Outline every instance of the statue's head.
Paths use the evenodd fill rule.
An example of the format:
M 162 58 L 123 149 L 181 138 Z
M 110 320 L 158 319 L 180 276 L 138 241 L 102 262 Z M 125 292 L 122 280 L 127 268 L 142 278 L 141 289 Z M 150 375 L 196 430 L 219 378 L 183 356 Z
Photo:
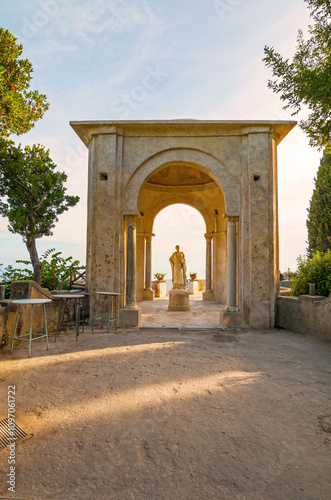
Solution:
M 180 246 L 178 245 L 175 246 L 176 251 L 179 251 L 180 250 Z

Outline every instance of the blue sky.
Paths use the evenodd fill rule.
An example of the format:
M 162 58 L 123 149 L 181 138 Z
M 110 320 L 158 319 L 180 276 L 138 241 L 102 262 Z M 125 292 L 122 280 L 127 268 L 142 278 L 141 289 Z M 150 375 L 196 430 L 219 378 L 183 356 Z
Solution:
M 51 237 L 37 241 L 40 253 L 52 247 L 85 262 L 87 166 L 87 150 L 69 126 L 69 120 L 128 119 L 163 119 L 186 118 L 209 119 L 299 119 L 305 117 L 305 113 L 293 118 L 288 111 L 283 112 L 281 100 L 267 88 L 267 81 L 272 75 L 262 62 L 264 45 L 272 45 L 287 58 L 293 56 L 298 28 L 305 29 L 309 23 L 309 11 L 302 0 L 278 0 L 276 4 L 262 0 L 42 0 L 14 0 L 1 3 L 0 12 L 2 26 L 14 33 L 24 48 L 23 55 L 33 63 L 34 75 L 31 86 L 46 94 L 51 105 L 49 110 L 32 131 L 17 139 L 23 144 L 41 143 L 49 148 L 54 162 L 68 174 L 67 192 L 81 196 L 80 204 L 61 217 Z M 278 147 L 280 246 L 280 266 L 282 270 L 296 267 L 296 257 L 306 251 L 306 215 L 321 154 L 310 147 L 304 134 L 297 126 Z M 168 260 L 175 244 L 180 243 L 187 257 L 189 269 L 204 275 L 204 255 L 203 226 L 201 216 L 187 207 L 170 207 L 157 217 L 155 224 L 153 271 L 170 273 Z M 1 252 L 0 262 L 6 265 L 29 256 L 20 237 L 8 233 L 6 219 L 0 219 Z M 146 87 L 146 75 L 153 75 L 153 85 Z

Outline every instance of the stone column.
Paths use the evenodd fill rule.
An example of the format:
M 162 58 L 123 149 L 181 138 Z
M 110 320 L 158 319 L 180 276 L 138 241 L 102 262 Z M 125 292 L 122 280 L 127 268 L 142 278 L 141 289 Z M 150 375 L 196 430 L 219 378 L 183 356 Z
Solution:
M 212 238 L 209 236 L 205 235 L 206 243 L 206 291 L 210 291 L 212 290 L 211 283 L 211 272 L 212 268 L 211 257 L 211 246 Z
M 213 300 L 214 298 L 211 281 L 212 271 L 212 238 L 209 234 L 205 234 L 206 244 L 206 281 L 205 290 L 203 293 L 203 300 Z
M 146 247 L 145 272 L 145 290 L 151 290 L 151 284 L 152 264 L 152 256 L 151 252 L 152 240 L 152 235 L 149 235 L 145 237 Z
M 226 216 L 227 220 L 227 306 L 233 310 L 236 308 L 237 282 L 237 256 L 236 233 L 236 229 L 238 216 Z
M 131 215 L 127 217 L 127 261 L 126 284 L 126 306 L 136 306 L 136 216 L 131 216 Z
M 151 287 L 152 269 L 152 238 L 153 234 L 145 235 L 145 285 L 143 293 L 143 300 L 154 300 L 155 294 Z
M 140 310 L 137 305 L 136 300 L 136 223 L 137 215 L 126 215 L 127 225 L 127 244 L 126 248 L 127 252 L 126 257 L 126 304 L 120 313 L 120 326 L 125 327 L 130 327 L 139 326 L 140 322 Z

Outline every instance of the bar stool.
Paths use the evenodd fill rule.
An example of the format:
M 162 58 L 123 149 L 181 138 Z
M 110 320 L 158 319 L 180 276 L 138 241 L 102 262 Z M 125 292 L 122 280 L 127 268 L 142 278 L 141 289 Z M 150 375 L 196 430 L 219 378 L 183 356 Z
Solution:
M 117 297 L 121 296 L 121 293 L 111 292 L 95 292 L 98 297 L 97 305 L 95 311 L 94 318 L 92 326 L 92 332 L 94 329 L 96 321 L 101 321 L 101 330 L 103 327 L 103 322 L 106 321 L 105 314 L 107 298 L 108 298 L 108 305 L 107 328 L 107 332 L 109 334 L 110 322 L 115 322 L 115 330 L 117 330 Z M 98 317 L 97 316 L 99 308 L 101 296 L 103 299 L 102 316 Z M 114 314 L 111 318 L 111 311 Z
M 11 353 L 12 355 L 14 344 L 15 339 L 28 340 L 29 342 L 29 357 L 31 357 L 31 341 L 46 337 L 46 341 L 47 351 L 49 347 L 48 342 L 47 316 L 46 313 L 46 303 L 52 302 L 52 299 L 41 299 L 20 299 L 11 301 L 14 304 L 18 304 L 18 309 L 15 324 L 10 354 Z M 22 305 L 31 305 L 30 329 L 29 333 L 18 335 L 16 335 L 19 315 Z M 32 332 L 33 318 L 33 306 L 37 304 L 43 304 L 44 314 L 45 330 L 45 334 L 39 334 L 35 332 Z
M 82 332 L 84 332 L 84 308 L 82 300 L 86 296 L 82 294 L 74 293 L 72 294 L 64 294 L 54 295 L 55 299 L 59 299 L 60 301 L 57 331 L 55 337 L 55 343 L 57 338 L 61 333 L 62 329 L 72 326 L 69 324 L 73 323 L 76 329 L 76 342 L 79 335 L 79 330 L 80 324 L 82 327 Z M 70 317 L 72 308 L 71 305 L 74 301 L 74 317 L 72 322 L 70 319 Z M 67 316 L 65 320 L 66 314 Z

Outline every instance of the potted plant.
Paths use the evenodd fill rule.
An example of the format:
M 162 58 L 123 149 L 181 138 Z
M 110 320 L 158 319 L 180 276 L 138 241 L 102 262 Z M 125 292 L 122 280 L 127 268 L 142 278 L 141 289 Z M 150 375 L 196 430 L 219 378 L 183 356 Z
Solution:
M 153 277 L 159 281 L 163 281 L 164 279 L 164 277 L 166 273 L 156 273 L 153 275 L 155 276 Z
M 197 274 L 196 272 L 192 272 L 190 273 L 189 273 L 191 280 L 195 280 L 197 278 Z

